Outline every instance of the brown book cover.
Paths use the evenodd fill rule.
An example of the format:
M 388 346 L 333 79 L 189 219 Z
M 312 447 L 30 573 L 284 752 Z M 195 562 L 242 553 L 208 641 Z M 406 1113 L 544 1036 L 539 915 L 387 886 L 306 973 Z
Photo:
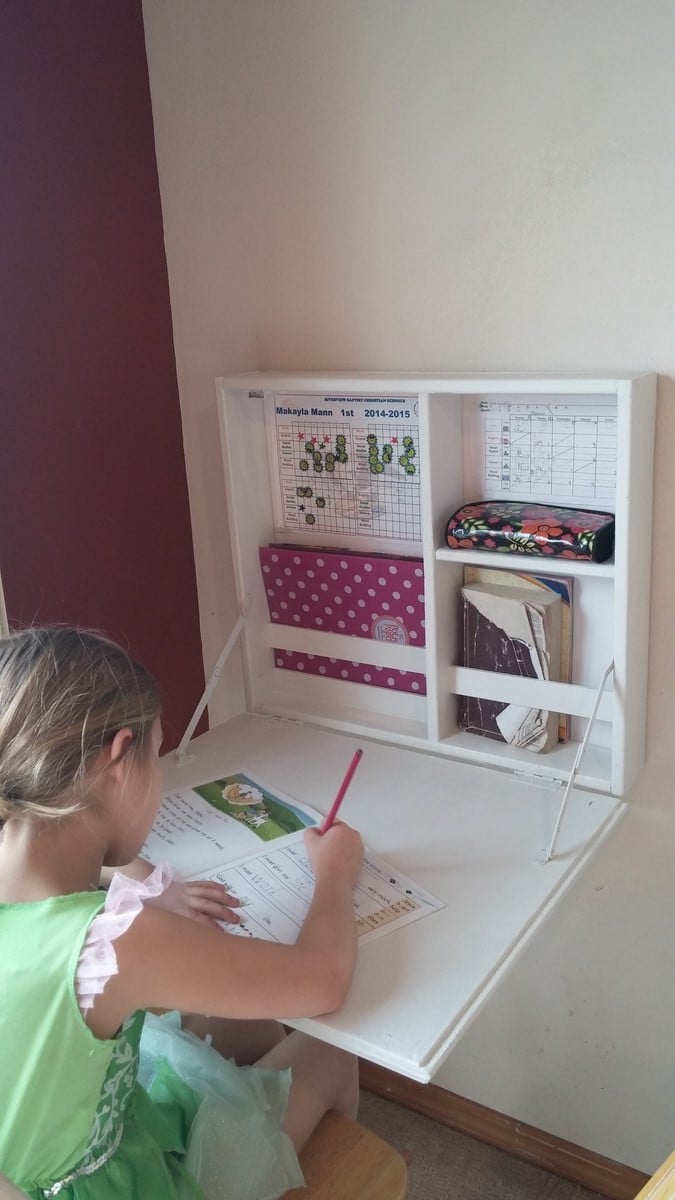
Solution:
M 531 678 L 556 679 L 560 677 L 562 615 L 560 595 L 542 592 L 533 597 L 523 589 L 497 585 L 473 584 L 462 587 L 462 665 L 488 671 L 497 671 Z M 558 742 L 558 714 L 546 710 L 475 697 L 459 697 L 459 725 L 465 730 L 535 752 L 550 750 Z
M 560 673 L 555 677 L 564 682 L 571 682 L 573 662 L 573 612 L 574 578 L 569 576 L 541 575 L 468 565 L 464 569 L 464 584 L 480 583 L 525 588 L 537 594 L 543 590 L 558 593 L 562 601 L 561 618 L 561 646 Z M 569 738 L 570 717 L 565 713 L 560 713 L 558 738 L 561 743 L 567 742 Z

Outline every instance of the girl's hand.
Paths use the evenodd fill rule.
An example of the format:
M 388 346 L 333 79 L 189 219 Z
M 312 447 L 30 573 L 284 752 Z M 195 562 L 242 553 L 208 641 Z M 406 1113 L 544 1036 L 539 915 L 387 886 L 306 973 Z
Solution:
M 234 924 L 240 923 L 240 917 L 235 910 L 241 902 L 225 889 L 223 885 L 215 881 L 199 880 L 183 882 L 174 880 L 158 900 L 158 906 L 200 922 L 218 927 L 219 921 Z
M 325 872 L 338 874 L 348 879 L 351 887 L 355 885 L 361 872 L 363 861 L 363 845 L 360 833 L 342 822 L 336 821 L 326 833 L 321 834 L 316 827 L 305 830 L 304 838 L 309 860 L 316 879 Z

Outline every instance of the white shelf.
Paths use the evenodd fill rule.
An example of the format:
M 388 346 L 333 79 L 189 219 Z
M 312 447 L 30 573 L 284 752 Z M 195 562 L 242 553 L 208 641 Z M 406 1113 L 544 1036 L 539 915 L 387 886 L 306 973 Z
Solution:
M 499 552 L 459 550 L 441 547 L 435 551 L 435 558 L 437 562 L 456 566 L 460 564 L 510 571 L 516 571 L 561 576 L 569 575 L 613 579 L 615 575 L 614 561 L 596 563 L 589 561 L 579 560 L 570 565 L 571 560 L 557 560 L 549 557 L 535 560 L 530 556 Z
M 270 623 L 261 629 L 261 636 L 268 646 L 293 651 L 303 651 L 326 657 L 332 657 L 358 661 L 384 667 L 388 666 L 398 669 L 424 673 L 426 662 L 425 648 L 377 641 L 370 638 L 353 637 L 349 635 L 317 631 L 299 627 Z
M 491 769 L 527 771 L 565 781 L 592 708 L 600 679 L 610 661 L 615 665 L 578 778 L 585 786 L 619 797 L 631 787 L 644 760 L 655 376 L 600 374 L 573 376 L 345 372 L 337 373 L 252 373 L 217 381 L 231 529 L 240 603 L 247 595 L 249 607 L 243 642 L 248 709 L 395 742 Z M 258 559 L 258 547 L 278 541 L 324 546 L 321 536 L 275 527 L 274 473 L 269 470 L 265 415 L 275 396 L 305 398 L 308 411 L 332 397 L 347 405 L 350 397 L 404 397 L 418 414 L 421 512 L 421 538 L 409 548 L 423 558 L 427 647 L 396 645 L 271 622 Z M 444 545 L 448 517 L 464 503 L 475 501 L 473 471 L 475 412 L 484 404 L 507 399 L 538 411 L 547 404 L 592 403 L 594 397 L 616 421 L 616 542 L 613 562 L 597 563 L 580 560 L 450 549 Z M 457 639 L 459 591 L 465 566 L 574 578 L 574 663 L 570 684 L 544 683 L 461 668 Z M 515 753 L 501 742 L 465 733 L 457 726 L 457 696 L 466 694 L 551 708 L 570 715 L 571 742 L 546 754 Z M 426 673 L 426 696 L 282 669 L 275 665 L 274 649 Z M 344 539 L 368 553 L 391 548 L 377 539 Z M 338 533 L 325 539 L 337 545 Z

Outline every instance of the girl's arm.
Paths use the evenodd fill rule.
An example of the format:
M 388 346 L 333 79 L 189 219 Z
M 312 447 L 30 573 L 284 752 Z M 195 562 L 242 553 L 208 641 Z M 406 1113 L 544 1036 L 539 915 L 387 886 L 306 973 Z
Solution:
M 284 945 L 231 935 L 156 908 L 147 907 L 114 944 L 119 968 L 95 1003 L 86 1021 L 98 1037 L 111 1037 L 128 1014 L 139 1008 L 165 1008 L 232 1018 L 273 1018 L 313 1016 L 339 1008 L 347 992 L 355 964 L 357 937 L 353 906 L 353 888 L 361 870 L 363 851 L 360 835 L 345 825 L 337 822 L 324 836 L 307 830 L 305 839 L 315 878 L 314 896 L 296 944 Z
M 240 923 L 240 916 L 232 910 L 239 907 L 240 901 L 230 893 L 220 883 L 204 880 L 184 881 L 175 879 L 165 894 L 166 906 L 174 912 L 217 927 L 219 922 Z M 108 887 L 114 874 L 118 873 L 139 881 L 145 880 L 155 869 L 155 865 L 137 856 L 130 864 L 117 867 L 102 866 L 100 874 L 100 887 Z

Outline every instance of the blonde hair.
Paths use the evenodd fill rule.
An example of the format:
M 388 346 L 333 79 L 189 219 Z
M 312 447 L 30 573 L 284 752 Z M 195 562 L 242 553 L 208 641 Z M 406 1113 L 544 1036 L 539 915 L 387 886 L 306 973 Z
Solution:
M 92 783 L 90 768 L 95 758 L 121 728 L 130 728 L 134 735 L 128 751 L 141 763 L 148 754 L 152 728 L 161 711 L 157 686 L 149 673 L 120 647 L 99 633 L 67 626 L 32 627 L 0 638 L 0 824 L 14 816 L 58 817 L 77 810 Z

